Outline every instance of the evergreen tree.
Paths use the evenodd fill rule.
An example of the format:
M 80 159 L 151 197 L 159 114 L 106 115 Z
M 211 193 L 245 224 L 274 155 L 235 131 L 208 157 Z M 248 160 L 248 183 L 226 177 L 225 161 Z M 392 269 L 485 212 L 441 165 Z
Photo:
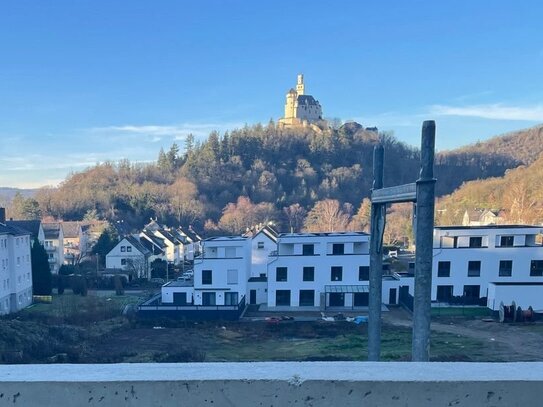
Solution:
M 168 157 L 164 151 L 165 150 L 161 147 L 158 158 L 157 164 L 159 168 L 163 171 L 167 172 L 171 171 L 172 168 L 169 161 Z
M 43 245 L 35 237 L 31 250 L 32 277 L 33 291 L 34 295 L 51 295 L 52 287 L 52 276 L 49 265 L 48 256 Z
M 179 160 L 178 154 L 179 152 L 179 148 L 177 144 L 173 143 L 170 149 L 166 155 L 170 168 L 173 169 L 177 168 Z
M 99 237 L 95 245 L 93 246 L 92 253 L 99 256 L 99 260 L 102 265 L 106 264 L 105 263 L 105 258 L 108 253 L 113 249 L 118 242 L 118 236 L 116 230 L 111 227 L 107 227 L 102 233 Z

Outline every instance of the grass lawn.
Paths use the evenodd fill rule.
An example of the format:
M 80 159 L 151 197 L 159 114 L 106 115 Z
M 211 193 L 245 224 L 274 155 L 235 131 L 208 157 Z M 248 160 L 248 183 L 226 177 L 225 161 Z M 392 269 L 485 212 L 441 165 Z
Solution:
M 473 317 L 486 317 L 491 315 L 491 311 L 485 307 L 431 307 L 431 316 L 450 316 Z

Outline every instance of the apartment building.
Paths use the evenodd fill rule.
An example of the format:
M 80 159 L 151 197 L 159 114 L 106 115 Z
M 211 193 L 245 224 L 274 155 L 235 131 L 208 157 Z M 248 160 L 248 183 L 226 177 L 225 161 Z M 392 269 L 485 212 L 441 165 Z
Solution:
M 2 207 L 0 210 L 0 251 L 0 314 L 6 314 L 17 311 L 28 306 L 32 303 L 32 273 L 30 251 L 31 243 L 30 232 L 15 226 L 7 226 L 5 223 L 5 213 Z
M 499 285 L 501 293 L 513 290 L 518 293 L 518 286 L 543 283 L 543 227 L 524 225 L 488 225 L 484 226 L 455 226 L 435 227 L 434 232 L 432 295 L 432 301 L 449 302 L 452 297 L 462 297 L 467 302 L 476 303 L 479 299 L 489 297 L 489 284 Z

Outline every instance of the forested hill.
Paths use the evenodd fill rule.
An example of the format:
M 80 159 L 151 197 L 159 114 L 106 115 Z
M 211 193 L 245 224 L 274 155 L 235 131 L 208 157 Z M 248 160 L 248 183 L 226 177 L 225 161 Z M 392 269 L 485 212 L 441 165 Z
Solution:
M 281 129 L 272 124 L 248 126 L 222 135 L 212 132 L 204 143 L 195 143 L 193 137 L 188 137 L 182 153 L 176 144 L 167 151 L 160 151 L 156 164 L 134 165 L 127 161 L 101 164 L 72 175 L 57 189 L 43 189 L 36 196 L 42 215 L 50 215 L 67 220 L 80 219 L 89 211 L 95 210 L 100 217 L 127 222 L 138 228 L 152 216 L 169 223 L 193 223 L 201 228 L 206 220 L 217 222 L 228 204 L 237 202 L 239 197 L 247 197 L 255 204 L 259 204 L 255 211 L 265 212 L 267 216 L 255 216 L 255 220 L 272 218 L 280 223 L 286 224 L 283 209 L 296 204 L 308 211 L 318 202 L 329 198 L 338 200 L 346 211 L 358 208 L 363 198 L 369 196 L 372 180 L 372 158 L 374 145 L 381 141 L 385 148 L 385 185 L 389 186 L 412 182 L 417 178 L 419 169 L 419 151 L 388 134 L 378 134 L 351 123 L 336 129 L 329 129 L 319 132 L 309 129 Z M 467 180 L 503 175 L 507 169 L 517 166 L 519 162 L 507 155 L 496 154 L 489 151 L 453 151 L 436 155 L 437 194 L 449 194 Z
M 499 136 L 497 136 L 483 142 L 479 142 L 448 152 L 444 152 L 443 155 L 454 154 L 496 154 L 516 160 L 520 163 L 528 165 L 538 159 L 543 150 L 543 125 L 539 125 L 534 127 L 522 130 L 512 132 Z
M 504 223 L 517 224 L 534 224 L 543 222 L 543 154 L 538 159 L 528 166 L 522 166 L 508 171 L 503 177 L 499 177 L 468 182 L 453 193 L 439 200 L 437 207 L 438 218 L 437 223 L 446 225 L 461 224 L 464 211 L 479 208 L 497 210 Z

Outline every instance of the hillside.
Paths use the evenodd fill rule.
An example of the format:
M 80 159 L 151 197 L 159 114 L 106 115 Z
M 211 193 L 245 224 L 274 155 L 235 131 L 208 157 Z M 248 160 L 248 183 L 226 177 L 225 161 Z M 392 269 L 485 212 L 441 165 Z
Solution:
M 501 210 L 504 222 L 518 224 L 531 224 L 543 222 L 543 155 L 542 155 L 529 166 L 523 166 L 507 171 L 504 176 L 482 180 L 467 182 L 453 193 L 439 200 L 437 206 L 438 212 L 437 223 L 442 224 L 461 224 L 463 214 L 466 209 L 483 208 Z
M 88 211 L 96 211 L 99 217 L 120 222 L 135 228 L 140 227 L 152 216 L 170 224 L 191 223 L 202 230 L 206 219 L 211 227 L 218 222 L 227 207 L 232 212 L 240 212 L 246 224 L 255 221 L 274 220 L 280 229 L 286 225 L 292 225 L 292 212 L 286 212 L 284 208 L 295 208 L 297 213 L 308 213 L 320 200 L 337 199 L 345 212 L 355 214 L 363 199 L 369 196 L 372 182 L 372 166 L 373 148 L 379 141 L 385 145 L 385 187 L 416 181 L 419 169 L 419 150 L 400 142 L 390 134 L 379 134 L 352 123 L 336 129 L 328 128 L 319 133 L 307 128 L 283 129 L 271 122 L 267 125 L 247 126 L 222 135 L 213 131 L 201 145 L 188 136 L 183 154 L 175 144 L 167 152 L 160 150 L 156 164 L 134 165 L 127 161 L 100 164 L 70 176 L 58 189 L 42 189 L 35 196 L 42 214 L 64 219 L 81 219 Z M 518 165 L 518 161 L 508 156 L 484 151 L 452 152 L 436 155 L 437 195 L 449 194 L 467 180 L 500 176 L 507 170 Z M 247 197 L 256 207 L 248 206 L 246 201 L 240 202 L 239 197 Z
M 521 163 L 528 165 L 538 159 L 543 149 L 543 124 L 534 127 L 517 131 L 494 137 L 488 140 L 462 147 L 458 149 L 443 152 L 443 155 L 466 154 L 493 154 L 514 159 Z

